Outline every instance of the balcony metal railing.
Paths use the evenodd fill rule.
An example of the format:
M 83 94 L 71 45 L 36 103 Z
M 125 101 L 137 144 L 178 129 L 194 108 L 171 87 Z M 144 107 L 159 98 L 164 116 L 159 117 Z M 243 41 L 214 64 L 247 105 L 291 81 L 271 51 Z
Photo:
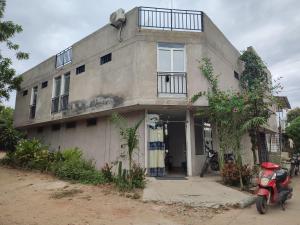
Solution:
M 63 94 L 65 95 L 61 95 L 61 108 L 62 112 L 63 110 L 67 110 L 68 109 L 68 105 L 69 95 L 67 94 Z
M 176 94 L 183 95 L 187 95 L 187 76 L 185 72 L 158 72 L 157 75 L 157 91 L 158 95 L 161 94 L 167 94 L 178 95 Z
M 55 97 L 52 98 L 51 113 L 57 113 L 59 110 L 59 96 Z
M 72 62 L 72 47 L 70 47 L 62 51 L 56 55 L 56 68 L 59 68 L 71 62 Z
M 34 104 L 35 105 L 30 105 L 30 116 L 29 114 L 30 118 L 30 119 L 34 119 L 36 114 L 36 105 Z
M 144 28 L 170 30 L 183 30 L 196 31 L 200 31 L 200 32 L 204 30 L 203 25 L 203 11 L 186 10 L 170 9 L 163 8 L 143 7 L 138 7 L 138 24 L 139 28 Z

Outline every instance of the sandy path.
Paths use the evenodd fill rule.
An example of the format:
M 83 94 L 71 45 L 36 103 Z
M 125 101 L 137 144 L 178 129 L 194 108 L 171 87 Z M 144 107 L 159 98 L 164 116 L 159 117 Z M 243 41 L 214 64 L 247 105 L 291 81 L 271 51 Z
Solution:
M 102 225 L 110 225 L 108 224 L 121 225 L 129 224 L 148 225 L 157 224 L 164 225 L 168 224 L 172 225 L 181 224 L 199 224 L 212 218 L 215 214 L 215 210 L 211 210 L 178 206 L 172 206 L 150 203 L 144 203 L 139 200 L 130 199 L 120 195 L 109 187 L 101 187 L 87 185 L 73 184 L 61 181 L 49 175 L 0 167 L 0 225 Z M 75 189 L 81 191 L 73 196 L 65 197 L 59 199 L 53 198 L 53 194 L 61 193 L 61 191 L 71 191 Z

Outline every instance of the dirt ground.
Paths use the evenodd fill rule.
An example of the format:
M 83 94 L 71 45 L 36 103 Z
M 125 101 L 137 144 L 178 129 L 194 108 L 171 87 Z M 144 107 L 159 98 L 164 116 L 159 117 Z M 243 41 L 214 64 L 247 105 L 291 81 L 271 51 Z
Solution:
M 96 186 L 75 184 L 71 184 L 57 179 L 49 175 L 36 172 L 32 172 L 0 167 L 0 225 L 101 225 L 110 225 L 108 224 L 121 225 L 129 224 L 146 225 L 156 224 L 164 225 L 168 224 L 172 225 L 181 224 L 198 224 L 205 223 L 212 219 L 215 215 L 224 213 L 225 210 L 194 208 L 177 205 L 167 205 L 152 203 L 145 203 L 138 199 L 131 199 L 138 197 L 139 193 L 133 195 L 125 194 L 121 194 L 108 186 Z

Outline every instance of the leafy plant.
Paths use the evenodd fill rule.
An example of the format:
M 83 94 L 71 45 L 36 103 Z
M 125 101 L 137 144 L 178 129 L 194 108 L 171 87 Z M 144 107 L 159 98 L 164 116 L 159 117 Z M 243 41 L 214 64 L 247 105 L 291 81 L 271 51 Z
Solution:
M 55 161 L 52 165 L 51 169 L 54 174 L 58 177 L 62 179 L 78 181 L 81 183 L 98 184 L 104 183 L 105 179 L 101 172 L 96 170 L 94 163 L 90 160 L 85 160 L 82 156 L 82 152 L 77 148 L 65 149 L 62 153 L 61 152 L 62 157 L 60 161 Z
M 247 165 L 240 166 L 232 162 L 228 163 L 225 163 L 224 166 L 221 171 L 221 175 L 224 183 L 228 185 L 237 186 L 240 184 L 240 175 L 242 178 L 244 186 L 245 185 L 249 185 L 251 181 L 252 173 L 252 172 L 251 168 Z
M 291 122 L 287 128 L 286 127 L 286 132 L 288 136 L 292 139 L 295 145 L 297 151 L 299 152 L 300 150 L 300 116 L 291 121 Z
M 16 150 L 7 154 L 5 161 L 10 164 L 14 166 L 30 169 L 37 169 L 42 171 L 46 170 L 50 167 L 51 161 L 50 162 L 51 157 L 47 149 L 47 147 L 40 143 L 38 140 L 34 139 L 30 140 L 24 139 L 17 144 Z
M 300 116 L 300 108 L 298 107 L 297 107 L 293 109 L 288 111 L 287 116 L 287 123 L 290 123 L 295 119 Z
M 107 182 L 111 182 L 113 181 L 112 166 L 113 165 L 109 165 L 107 162 L 105 165 L 101 170 L 102 173 L 104 178 Z
M 115 112 L 112 116 L 112 121 L 119 127 L 121 136 L 125 146 L 127 147 L 126 150 L 125 155 L 126 155 L 128 159 L 129 177 L 129 183 L 132 187 L 132 178 L 133 180 L 132 172 L 132 168 L 133 154 L 135 149 L 137 149 L 139 140 L 138 137 L 137 131 L 142 122 L 143 122 L 144 118 L 141 119 L 135 124 L 131 127 L 128 124 L 128 123 L 125 118 L 120 115 L 116 113 Z
M 20 131 L 16 130 L 13 126 L 13 114 L 14 110 L 12 108 L 2 106 L 4 107 L 0 107 L 0 149 L 2 150 L 11 151 L 15 150 L 17 142 L 22 139 L 23 135 Z
M 14 51 L 18 60 L 26 59 L 30 58 L 29 57 L 28 53 L 20 52 L 19 49 L 20 45 L 13 43 L 11 39 L 18 33 L 22 33 L 22 28 L 20 25 L 16 24 L 11 21 L 6 21 L 3 19 L 6 5 L 6 0 L 1 0 L 0 3 L 0 43 L 8 49 Z M 11 59 L 2 55 L 2 53 L 7 51 L 1 51 L 0 56 L 0 75 L 1 73 L 0 80 L 0 104 L 3 98 L 9 100 L 9 93 L 13 90 L 19 90 L 22 78 L 21 76 L 15 77 L 16 73 L 15 69 L 11 68 L 12 63 Z
M 248 131 L 251 139 L 252 147 L 251 147 L 253 156 L 254 166 L 257 162 L 256 153 L 256 148 L 260 153 L 262 150 L 262 141 L 260 134 L 260 127 L 266 124 L 268 120 L 273 112 L 271 111 L 271 107 L 279 103 L 273 95 L 274 93 L 278 93 L 282 88 L 282 87 L 278 80 L 273 83 L 267 72 L 267 68 L 259 56 L 255 53 L 253 49 L 249 49 L 240 56 L 240 60 L 244 62 L 244 70 L 241 75 L 240 84 L 243 91 L 244 98 L 246 100 L 244 117 L 243 130 Z

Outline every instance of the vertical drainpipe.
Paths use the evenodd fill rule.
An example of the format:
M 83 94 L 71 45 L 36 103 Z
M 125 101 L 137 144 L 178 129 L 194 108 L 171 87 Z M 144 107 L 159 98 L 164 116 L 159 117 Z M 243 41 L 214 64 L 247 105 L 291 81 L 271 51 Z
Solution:
M 187 174 L 188 176 L 192 176 L 192 155 L 191 138 L 191 117 L 190 112 L 188 109 L 186 112 L 186 149 L 187 167 Z

